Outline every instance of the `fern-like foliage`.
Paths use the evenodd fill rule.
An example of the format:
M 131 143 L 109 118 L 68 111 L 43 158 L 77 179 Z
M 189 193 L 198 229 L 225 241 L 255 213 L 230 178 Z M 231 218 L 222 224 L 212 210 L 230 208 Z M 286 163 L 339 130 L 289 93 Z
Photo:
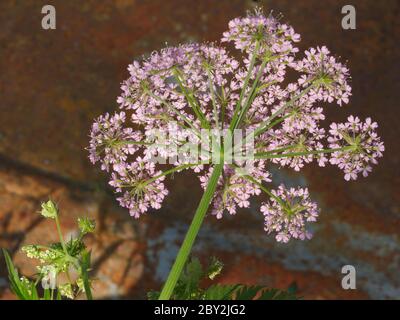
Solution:
M 297 288 L 296 284 L 292 284 L 286 291 L 259 285 L 248 286 L 241 284 L 231 284 L 227 285 L 213 284 L 207 288 L 201 288 L 201 282 L 206 279 L 214 280 L 222 271 L 223 265 L 218 259 L 212 258 L 207 268 L 204 269 L 198 258 L 191 258 L 186 265 L 183 271 L 171 297 L 172 300 L 295 300 L 300 298 L 296 296 Z M 148 300 L 155 300 L 159 298 L 160 292 L 152 291 L 148 293 Z

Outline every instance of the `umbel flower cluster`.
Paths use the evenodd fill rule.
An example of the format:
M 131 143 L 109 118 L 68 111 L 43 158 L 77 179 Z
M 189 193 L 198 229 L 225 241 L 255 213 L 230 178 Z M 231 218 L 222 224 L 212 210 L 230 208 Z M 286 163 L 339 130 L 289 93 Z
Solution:
M 225 213 L 235 214 L 238 208 L 249 208 L 251 197 L 265 193 L 269 199 L 259 208 L 265 219 L 265 232 L 275 234 L 276 241 L 287 242 L 290 238 L 309 239 L 312 234 L 306 230 L 306 222 L 315 222 L 318 216 L 318 207 L 311 201 L 307 188 L 287 188 L 282 184 L 276 191 L 267 187 L 273 178 L 267 168 L 272 164 L 298 171 L 313 161 L 322 167 L 330 163 L 343 171 L 345 180 L 355 180 L 360 174 L 366 177 L 384 150 L 384 144 L 376 134 L 377 124 L 368 118 L 363 121 L 351 115 L 345 123 L 332 123 L 327 131 L 321 123 L 325 120 L 324 105 L 335 104 L 340 107 L 348 103 L 351 93 L 349 70 L 333 56 L 325 46 L 307 49 L 302 55 L 296 46 L 301 38 L 292 27 L 271 16 L 264 16 L 261 11 L 255 11 L 242 18 L 236 18 L 229 22 L 229 29 L 223 33 L 221 43 L 191 44 L 165 48 L 129 65 L 129 78 L 121 85 L 122 93 L 117 100 L 120 110 L 111 115 L 100 116 L 91 127 L 90 159 L 93 163 L 100 162 L 102 169 L 110 173 L 110 185 L 121 195 L 117 198 L 121 206 L 128 208 L 131 215 L 137 218 L 152 208 L 159 209 L 168 193 L 164 180 L 168 175 L 185 170 L 191 170 L 199 177 L 201 185 L 206 188 L 216 167 L 220 166 L 218 179 L 213 191 L 211 213 L 220 219 Z M 239 130 L 243 133 L 243 146 L 231 148 L 223 138 Z M 226 162 L 226 151 L 239 150 L 239 155 L 251 145 L 253 151 L 250 157 L 240 157 Z M 188 143 L 199 146 L 200 156 L 194 157 L 184 147 Z M 289 82 L 285 77 L 289 70 L 298 75 L 296 82 Z M 241 58 L 236 60 L 228 49 L 234 47 Z M 155 139 L 155 132 L 168 133 L 165 139 Z M 209 155 L 216 143 L 218 147 L 217 157 Z M 170 159 L 162 165 L 160 159 Z

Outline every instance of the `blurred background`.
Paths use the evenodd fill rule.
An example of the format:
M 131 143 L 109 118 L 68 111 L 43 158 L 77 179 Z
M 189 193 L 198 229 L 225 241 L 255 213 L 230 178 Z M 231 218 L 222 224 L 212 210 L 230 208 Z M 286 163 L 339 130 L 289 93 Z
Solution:
M 372 118 L 380 124 L 379 133 L 385 142 L 386 150 L 384 157 L 368 179 L 361 178 L 355 182 L 345 182 L 342 173 L 333 167 L 321 168 L 311 164 L 300 172 L 271 169 L 276 181 L 292 185 L 306 185 L 322 210 L 313 240 L 307 242 L 291 241 L 287 244 L 278 244 L 264 232 L 256 200 L 252 208 L 218 221 L 212 217 L 207 218 L 195 246 L 195 254 L 205 262 L 210 255 L 218 256 L 225 264 L 225 270 L 219 279 L 221 283 L 263 284 L 284 289 L 295 281 L 301 296 L 310 299 L 400 299 L 400 226 L 399 113 L 400 3 L 396 0 L 375 1 L 369 0 L 338 1 L 330 0 L 267 0 L 263 1 L 207 0 L 197 1 L 177 0 L 33 1 L 1 0 L 0 5 L 0 246 L 8 249 L 23 274 L 32 275 L 35 271 L 31 261 L 18 251 L 23 244 L 57 241 L 54 225 L 42 219 L 38 213 L 41 201 L 51 198 L 57 201 L 61 210 L 61 220 L 66 235 L 73 234 L 77 216 L 88 215 L 96 219 L 98 227 L 95 235 L 87 240 L 94 256 L 93 275 L 99 280 L 94 283 L 95 297 L 143 299 L 149 289 L 159 289 L 169 270 L 202 193 L 197 178 L 187 175 L 177 175 L 169 184 L 171 192 L 163 208 L 137 220 L 132 219 L 126 210 L 119 208 L 107 186 L 106 175 L 89 163 L 85 149 L 92 120 L 101 114 L 115 110 L 120 83 L 129 76 L 126 69 L 131 61 L 161 48 L 167 43 L 173 45 L 189 41 L 218 41 L 229 20 L 258 5 L 263 6 L 265 12 L 280 13 L 302 36 L 301 49 L 326 44 L 333 53 L 347 62 L 352 74 L 353 96 L 349 105 L 341 108 L 333 105 L 327 108 L 327 122 L 344 120 L 351 114 Z M 357 273 L 357 290 L 343 290 L 341 286 L 341 267 L 347 264 L 355 266 Z M 44 4 L 54 4 L 57 14 L 57 30 L 43 30 L 41 9 Z M 343 30 L 341 8 L 347 4 L 354 4 L 357 14 L 357 30 Z M 14 298 L 8 289 L 4 260 L 0 257 L 0 299 Z

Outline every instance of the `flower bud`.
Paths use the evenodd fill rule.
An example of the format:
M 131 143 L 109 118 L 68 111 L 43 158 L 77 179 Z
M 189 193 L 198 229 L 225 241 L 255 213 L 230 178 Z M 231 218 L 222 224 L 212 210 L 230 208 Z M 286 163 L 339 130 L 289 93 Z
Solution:
M 41 215 L 47 218 L 55 219 L 58 213 L 58 210 L 56 204 L 50 200 L 41 204 L 42 209 L 41 211 Z
M 94 231 L 95 227 L 95 221 L 85 217 L 86 218 L 78 218 L 78 225 L 80 230 L 82 234 L 92 233 Z

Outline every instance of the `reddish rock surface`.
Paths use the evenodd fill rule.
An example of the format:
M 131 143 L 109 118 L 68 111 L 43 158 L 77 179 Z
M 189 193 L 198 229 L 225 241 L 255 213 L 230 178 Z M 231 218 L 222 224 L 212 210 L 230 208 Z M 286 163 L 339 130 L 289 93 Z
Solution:
M 15 262 L 24 273 L 32 274 L 32 264 L 17 252 L 21 244 L 54 241 L 54 226 L 41 219 L 37 213 L 41 202 L 50 196 L 58 201 L 63 212 L 62 221 L 66 234 L 73 232 L 78 215 L 87 214 L 98 220 L 99 230 L 89 241 L 94 254 L 97 297 L 144 298 L 148 289 L 158 289 L 166 275 L 201 194 L 197 181 L 189 176 L 178 176 L 170 183 L 171 193 L 163 209 L 137 221 L 131 219 L 126 211 L 118 208 L 105 186 L 105 176 L 89 164 L 85 147 L 88 143 L 87 135 L 93 118 L 116 107 L 115 99 L 119 92 L 119 83 L 127 77 L 126 66 L 134 59 L 158 49 L 166 43 L 173 44 L 189 41 L 217 41 L 231 18 L 242 14 L 254 5 L 255 1 L 162 1 L 117 0 L 113 1 L 50 1 L 57 8 L 57 30 L 47 31 L 41 29 L 41 7 L 49 1 L 19 1 L 3 0 L 0 4 L 0 238 L 0 247 L 5 247 L 15 253 Z M 340 10 L 346 1 L 307 1 L 271 0 L 257 2 L 267 10 L 280 11 L 302 36 L 301 48 L 325 44 L 336 54 L 346 59 L 351 70 L 354 94 L 348 107 L 330 107 L 327 116 L 332 121 L 344 120 L 349 114 L 370 116 L 381 124 L 379 130 L 387 149 L 384 158 L 369 178 L 346 184 L 339 172 L 333 168 L 322 169 L 310 166 L 300 174 L 272 171 L 277 181 L 308 186 L 323 210 L 312 241 L 278 245 L 264 234 L 260 217 L 254 209 L 220 221 L 209 218 L 199 237 L 194 251 L 204 259 L 211 254 L 218 256 L 227 264 L 221 282 L 263 283 L 283 288 L 295 280 L 303 297 L 321 299 L 400 298 L 400 238 L 400 198 L 398 105 L 400 88 L 398 67 L 400 26 L 399 22 L 400 6 L 397 0 L 376 1 L 370 0 L 354 1 L 357 11 L 357 30 L 342 30 Z M 341 290 L 341 267 L 347 263 L 357 268 L 357 291 Z M 12 298 L 6 287 L 4 264 L 0 259 L 0 298 Z

